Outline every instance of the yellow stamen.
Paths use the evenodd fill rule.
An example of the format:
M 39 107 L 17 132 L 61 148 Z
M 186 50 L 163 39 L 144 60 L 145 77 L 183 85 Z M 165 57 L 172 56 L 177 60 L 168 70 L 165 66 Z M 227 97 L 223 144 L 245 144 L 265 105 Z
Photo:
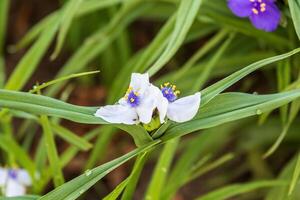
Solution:
M 264 7 L 263 7 L 259 10 L 262 12 L 263 12 L 267 9 Z
M 130 102 L 134 102 L 135 101 L 134 98 L 130 98 Z
M 167 86 L 171 83 L 167 82 L 163 84 L 165 85 L 163 86 Z
M 258 10 L 254 8 L 252 8 L 252 12 L 255 14 L 258 14 Z

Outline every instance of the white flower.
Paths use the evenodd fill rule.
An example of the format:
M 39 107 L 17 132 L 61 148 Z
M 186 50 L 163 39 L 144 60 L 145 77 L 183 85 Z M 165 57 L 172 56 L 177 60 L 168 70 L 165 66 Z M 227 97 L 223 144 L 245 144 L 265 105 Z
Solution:
M 116 105 L 110 105 L 99 108 L 94 115 L 103 119 L 108 122 L 112 123 L 135 124 L 141 122 L 147 125 L 151 121 L 154 110 L 157 109 L 159 112 L 161 117 L 160 118 L 161 123 L 165 122 L 164 121 L 165 114 L 167 111 L 167 107 L 168 103 L 167 99 L 163 97 L 163 95 L 160 90 L 149 82 L 149 76 L 146 72 L 146 74 L 133 73 L 131 77 L 131 81 L 128 89 L 124 97 L 120 99 Z
M 165 84 L 161 86 L 161 91 L 163 95 L 168 101 L 167 113 L 166 114 L 169 119 L 176 122 L 185 122 L 191 120 L 197 113 L 200 105 L 201 99 L 201 94 L 202 93 L 198 92 L 193 95 L 188 96 L 181 98 L 177 100 L 177 97 L 180 92 L 176 90 L 176 86 L 169 83 L 165 83 Z
M 31 179 L 29 175 L 26 170 L 20 169 L 10 169 L 0 168 L 0 186 L 1 190 L 4 195 L 5 196 L 10 197 L 21 196 L 26 194 L 26 187 L 31 185 Z

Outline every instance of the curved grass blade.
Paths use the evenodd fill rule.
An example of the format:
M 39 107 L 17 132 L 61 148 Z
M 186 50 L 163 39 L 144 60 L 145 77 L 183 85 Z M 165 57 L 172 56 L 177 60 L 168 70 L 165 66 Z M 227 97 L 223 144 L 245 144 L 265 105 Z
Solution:
M 74 78 L 75 78 L 87 75 L 95 74 L 100 72 L 98 69 L 97 71 L 85 72 L 81 73 L 73 74 L 67 76 L 61 77 L 51 81 L 44 83 L 43 83 L 40 85 L 34 86 L 34 88 L 28 92 L 33 93 L 37 93 L 38 91 L 43 89 L 54 84 L 67 80 Z
M 150 143 L 143 147 L 138 148 L 116 159 L 102 165 L 91 170 L 86 171 L 85 173 L 66 183 L 45 195 L 38 199 L 41 200 L 74 200 L 80 196 L 97 182 L 103 178 L 106 175 L 112 171 L 116 168 L 134 157 L 140 153 L 144 152 L 149 150 L 160 142 L 159 140 Z

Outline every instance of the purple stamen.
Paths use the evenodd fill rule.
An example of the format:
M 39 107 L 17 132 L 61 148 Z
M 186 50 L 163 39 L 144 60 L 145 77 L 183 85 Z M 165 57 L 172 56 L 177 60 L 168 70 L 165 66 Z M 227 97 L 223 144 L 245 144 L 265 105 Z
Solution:
M 167 87 L 163 87 L 161 90 L 164 97 L 167 98 L 168 101 L 171 102 L 175 101 L 177 98 L 177 94 L 176 96 L 174 89 L 173 91 L 172 87 L 165 86 Z
M 128 94 L 127 99 L 127 103 L 132 107 L 137 107 L 140 103 L 140 98 L 137 93 L 133 92 L 135 91 L 130 91 Z
M 17 171 L 15 170 L 8 170 L 8 176 L 13 179 L 17 179 Z

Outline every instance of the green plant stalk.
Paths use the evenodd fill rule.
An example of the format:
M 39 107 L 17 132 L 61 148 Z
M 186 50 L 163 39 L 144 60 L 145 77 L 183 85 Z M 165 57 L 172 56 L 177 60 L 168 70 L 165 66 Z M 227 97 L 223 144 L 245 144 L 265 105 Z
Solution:
M 45 146 L 47 150 L 47 153 L 49 161 L 51 168 L 51 172 L 52 174 L 55 187 L 57 187 L 63 184 L 64 183 L 64 179 L 60 163 L 57 150 L 56 147 L 53 133 L 52 132 L 50 124 L 47 116 L 43 115 L 40 118 L 44 134 L 45 142 Z

